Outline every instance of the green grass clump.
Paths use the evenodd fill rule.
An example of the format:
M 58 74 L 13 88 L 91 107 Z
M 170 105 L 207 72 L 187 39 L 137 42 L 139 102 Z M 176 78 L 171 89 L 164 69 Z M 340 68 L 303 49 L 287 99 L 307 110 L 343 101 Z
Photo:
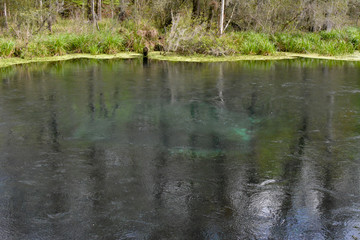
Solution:
M 332 40 L 328 41 L 323 41 L 318 45 L 316 45 L 316 47 L 314 50 L 314 52 L 324 55 L 333 55 L 331 56 L 339 55 L 350 54 L 354 53 L 355 50 L 353 45 L 349 42 L 347 42 L 344 40 Z
M 67 49 L 68 41 L 69 43 L 67 36 L 69 35 L 52 35 L 54 36 L 50 36 L 41 43 L 47 48 L 48 52 L 51 56 L 59 56 L 63 55 L 67 53 Z
M 69 52 L 76 53 L 83 53 L 85 48 L 87 47 L 87 44 L 91 39 L 88 34 L 83 34 L 77 35 L 73 34 L 69 34 L 68 37 L 68 41 L 67 48 Z
M 4 58 L 9 57 L 10 57 L 14 54 L 15 50 L 15 45 L 16 47 L 15 41 L 10 40 L 6 39 L 0 39 L 0 57 Z
M 333 30 L 327 32 L 325 31 L 317 33 L 280 33 L 275 35 L 274 40 L 279 51 L 287 52 L 302 53 L 314 53 L 326 55 L 336 55 L 349 54 L 353 53 L 358 47 L 355 45 L 357 44 L 356 33 L 350 38 L 348 33 L 344 31 Z
M 348 39 L 349 43 L 350 41 L 353 46 L 354 46 L 355 50 L 360 50 L 360 28 L 357 28 L 354 27 L 346 29 L 346 35 Z
M 41 42 L 40 40 L 35 40 L 37 41 L 30 42 L 27 47 L 27 49 L 23 49 L 22 51 L 24 51 L 18 55 L 23 55 L 27 57 L 42 57 L 51 56 L 48 49 L 46 45 Z
M 248 55 L 267 55 L 272 54 L 276 52 L 276 49 L 274 45 L 270 40 L 269 35 L 260 33 L 250 32 L 248 32 L 244 34 L 242 44 L 241 42 L 240 49 L 240 53 Z
M 278 50 L 281 51 L 285 52 L 304 53 L 311 52 L 313 44 L 311 40 L 303 34 L 294 34 L 280 33 L 275 36 L 275 39 Z
M 101 41 L 99 43 L 99 48 L 100 48 L 102 53 L 109 54 L 115 54 L 117 53 L 125 50 L 125 40 L 120 35 L 116 35 L 107 33 L 100 36 L 101 37 Z
M 336 30 L 332 30 L 330 31 L 323 31 L 319 32 L 319 34 L 322 40 L 343 40 L 346 36 L 345 37 L 346 33 L 344 31 Z
M 125 51 L 125 43 L 124 38 L 117 34 L 106 33 L 102 33 L 80 33 L 79 35 L 73 34 L 62 34 L 47 36 L 41 36 L 35 39 L 28 44 L 27 48 L 23 49 L 26 57 L 33 57 L 60 56 L 67 54 L 78 53 L 83 53 L 95 55 L 100 54 L 114 54 L 119 53 Z

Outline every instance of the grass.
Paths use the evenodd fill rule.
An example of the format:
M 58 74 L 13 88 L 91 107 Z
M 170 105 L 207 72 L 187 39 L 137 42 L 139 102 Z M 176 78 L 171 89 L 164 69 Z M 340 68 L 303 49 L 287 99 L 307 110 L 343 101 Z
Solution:
M 313 33 L 282 33 L 274 35 L 274 40 L 277 47 L 279 51 L 287 52 L 302 53 L 316 53 L 324 55 L 332 56 L 350 54 L 354 53 L 355 50 L 359 50 L 359 46 L 353 43 L 352 39 L 355 39 L 360 36 L 360 30 L 356 30 L 351 38 L 346 31 L 336 31 Z
M 3 58 L 9 57 L 13 56 L 13 55 L 15 51 L 15 41 L 7 39 L 0 39 L 0 57 Z
M 265 34 L 257 33 L 253 32 L 250 32 L 242 34 L 243 41 L 240 44 L 240 53 L 248 55 L 268 55 L 273 54 L 277 51 L 274 45 L 270 40 L 269 35 Z
M 66 54 L 70 54 L 79 53 L 96 55 L 101 54 L 115 54 L 126 51 L 125 42 L 123 36 L 107 33 L 103 33 L 82 33 L 77 35 L 75 34 L 69 34 L 65 33 L 56 35 L 44 36 L 38 37 L 29 43 L 27 47 L 22 52 L 24 56 L 29 57 L 61 56 Z

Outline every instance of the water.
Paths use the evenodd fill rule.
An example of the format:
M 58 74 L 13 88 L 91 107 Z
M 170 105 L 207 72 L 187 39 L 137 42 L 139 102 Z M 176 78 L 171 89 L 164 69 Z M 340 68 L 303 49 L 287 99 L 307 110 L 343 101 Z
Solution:
M 65 62 L 27 65 L 0 70 L 0 239 L 255 239 L 360 239 L 360 63 L 310 60 L 293 60 L 266 62 L 217 63 L 207 64 L 154 62 L 144 65 L 138 60 L 97 61 L 89 60 L 78 60 Z

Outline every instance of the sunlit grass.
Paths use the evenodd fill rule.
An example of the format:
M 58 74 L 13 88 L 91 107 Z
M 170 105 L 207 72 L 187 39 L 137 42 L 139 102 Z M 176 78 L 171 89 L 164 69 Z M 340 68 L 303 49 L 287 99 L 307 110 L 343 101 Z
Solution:
M 334 31 L 314 33 L 280 33 L 275 35 L 274 40 L 277 47 L 278 51 L 300 53 L 315 53 L 332 56 L 350 54 L 354 53 L 355 50 L 359 50 L 360 34 L 360 29 L 354 29 L 349 31 L 348 30 L 340 31 L 334 30 Z
M 15 48 L 15 41 L 7 39 L 0 39 L 0 57 L 10 57 L 14 54 Z

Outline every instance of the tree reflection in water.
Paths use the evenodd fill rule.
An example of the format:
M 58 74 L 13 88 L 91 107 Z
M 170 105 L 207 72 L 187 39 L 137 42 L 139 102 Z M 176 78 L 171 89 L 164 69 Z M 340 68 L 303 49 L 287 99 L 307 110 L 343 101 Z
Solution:
M 0 239 L 20 238 L 27 239 L 47 238 L 56 239 L 300 239 L 350 239 L 360 237 L 359 206 L 360 167 L 358 146 L 360 133 L 359 83 L 360 67 L 357 63 L 306 60 L 265 62 L 215 63 L 199 64 L 157 62 L 151 61 L 144 67 L 140 61 L 106 61 L 79 60 L 57 63 L 27 65 L 4 70 L 1 74 L 0 101 Z

